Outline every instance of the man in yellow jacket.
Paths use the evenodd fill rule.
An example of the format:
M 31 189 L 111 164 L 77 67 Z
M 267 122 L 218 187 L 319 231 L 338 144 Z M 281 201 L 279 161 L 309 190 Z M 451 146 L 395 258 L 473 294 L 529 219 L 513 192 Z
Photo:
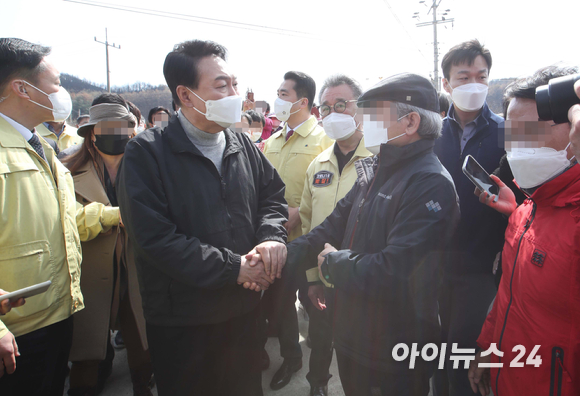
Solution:
M 319 96 L 319 110 L 323 119 L 324 132 L 336 142 L 316 157 L 307 169 L 299 211 L 302 225 L 302 233 L 306 234 L 321 223 L 334 209 L 337 203 L 352 189 L 357 177 L 354 161 L 373 155 L 364 146 L 361 118 L 357 114 L 356 102 L 363 90 L 356 81 L 345 75 L 336 75 L 328 78 L 322 87 Z M 332 326 L 330 314 L 326 309 L 323 286 L 319 280 L 317 263 L 312 263 L 312 269 L 307 272 L 307 279 L 311 285 L 308 293 L 315 310 L 310 303 L 306 305 L 309 316 L 309 334 L 311 345 L 309 372 L 306 377 L 311 386 L 310 396 L 327 396 L 327 383 L 330 378 L 329 369 L 332 358 Z
M 55 152 L 35 131 L 34 127 L 45 121 L 62 121 L 68 117 L 71 108 L 70 95 L 60 86 L 59 73 L 47 56 L 50 48 L 11 38 L 0 38 L 0 289 L 12 291 L 50 280 L 52 283 L 46 292 L 27 299 L 26 304 L 0 317 L 0 394 L 4 396 L 13 395 L 62 395 L 72 334 L 72 314 L 84 308 L 80 285 L 81 246 L 76 221 L 76 203 L 73 181 L 69 171 L 57 160 Z
M 283 129 L 270 137 L 265 144 L 264 153 L 279 173 L 286 186 L 285 197 L 288 204 L 289 220 L 285 226 L 288 231 L 288 242 L 302 235 L 299 212 L 306 171 L 312 160 L 332 144 L 332 140 L 326 135 L 315 117 L 311 115 L 316 89 L 316 85 L 313 79 L 305 73 L 291 71 L 284 74 L 284 81 L 278 89 L 278 98 L 275 103 L 274 109 L 277 118 L 287 123 Z M 299 344 L 298 325 L 295 305 L 295 296 L 283 295 L 282 288 L 275 283 L 266 293 L 264 302 L 272 304 L 271 313 L 266 315 L 277 325 L 281 354 L 284 359 L 282 366 L 275 374 L 270 384 L 271 388 L 277 390 L 288 384 L 293 373 L 302 367 L 302 352 Z
M 64 150 L 74 145 L 82 144 L 83 140 L 84 139 L 77 134 L 77 128 L 67 125 L 65 121 L 60 122 L 46 122 L 42 123 L 35 128 L 38 134 L 45 139 L 50 139 L 55 141 L 60 151 Z

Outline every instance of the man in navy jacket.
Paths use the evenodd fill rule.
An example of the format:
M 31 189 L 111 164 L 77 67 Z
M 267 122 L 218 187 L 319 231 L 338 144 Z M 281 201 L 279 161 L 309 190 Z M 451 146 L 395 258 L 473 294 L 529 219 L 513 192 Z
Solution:
M 503 119 L 491 111 L 485 101 L 487 95 L 488 77 L 492 62 L 490 52 L 475 39 L 453 47 L 444 57 L 442 63 L 444 89 L 452 96 L 453 102 L 443 123 L 442 136 L 436 141 L 434 151 L 453 178 L 460 201 L 461 220 L 447 256 L 444 278 L 439 301 L 440 316 L 442 328 L 442 342 L 459 344 L 458 348 L 476 348 L 476 340 L 496 291 L 492 272 L 494 260 L 503 245 L 506 221 L 500 214 L 481 204 L 474 194 L 475 185 L 462 173 L 462 165 L 467 155 L 471 155 L 490 174 L 498 167 L 500 159 L 505 153 L 503 146 Z M 436 395 L 459 395 L 472 394 L 465 369 L 454 369 L 448 360 L 445 371 L 436 371 Z

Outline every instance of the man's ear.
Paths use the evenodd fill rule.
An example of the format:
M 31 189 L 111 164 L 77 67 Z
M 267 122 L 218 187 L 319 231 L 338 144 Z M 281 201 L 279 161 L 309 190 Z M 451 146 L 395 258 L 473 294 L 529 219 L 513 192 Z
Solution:
M 452 94 L 452 89 L 450 85 L 448 80 L 446 78 L 442 78 L 443 86 L 444 90 L 450 95 Z
M 405 130 L 405 133 L 410 136 L 414 135 L 417 131 L 419 127 L 421 119 L 420 115 L 419 114 L 415 112 L 411 112 L 407 117 L 408 123 Z
M 12 80 L 8 85 L 8 86 L 5 92 L 7 94 L 3 96 L 7 96 L 9 94 L 14 93 L 15 95 L 24 99 L 30 99 L 30 95 L 29 97 L 25 84 L 22 80 Z
M 178 85 L 176 89 L 176 93 L 181 103 L 181 106 L 184 107 L 190 108 L 194 107 L 194 105 L 193 101 L 195 97 L 186 87 L 182 85 Z

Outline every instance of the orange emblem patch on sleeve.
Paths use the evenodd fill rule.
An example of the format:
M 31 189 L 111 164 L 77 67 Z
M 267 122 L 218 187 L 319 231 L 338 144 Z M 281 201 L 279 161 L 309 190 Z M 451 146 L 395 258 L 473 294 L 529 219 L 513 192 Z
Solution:
M 315 174 L 313 180 L 313 186 L 318 187 L 324 187 L 329 185 L 333 182 L 332 181 L 334 175 L 332 172 L 326 171 L 320 171 Z

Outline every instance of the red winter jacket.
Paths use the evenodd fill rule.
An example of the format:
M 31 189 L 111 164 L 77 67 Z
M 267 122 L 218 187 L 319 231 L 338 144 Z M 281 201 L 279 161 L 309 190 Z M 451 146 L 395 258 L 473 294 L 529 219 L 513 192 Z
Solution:
M 548 396 L 580 396 L 580 165 L 576 164 L 557 178 L 546 183 L 539 188 L 510 215 L 502 256 L 503 275 L 493 307 L 485 322 L 477 342 L 483 350 L 487 350 L 491 343 L 496 343 L 497 348 L 505 354 L 502 358 L 492 354 L 492 363 L 503 362 L 503 368 L 491 368 L 491 384 L 495 396 L 543 395 Z M 541 358 L 541 366 L 510 367 L 510 363 L 521 353 L 512 349 L 518 345 L 524 345 L 525 352 L 518 361 L 525 364 L 536 344 L 541 346 L 537 353 Z

